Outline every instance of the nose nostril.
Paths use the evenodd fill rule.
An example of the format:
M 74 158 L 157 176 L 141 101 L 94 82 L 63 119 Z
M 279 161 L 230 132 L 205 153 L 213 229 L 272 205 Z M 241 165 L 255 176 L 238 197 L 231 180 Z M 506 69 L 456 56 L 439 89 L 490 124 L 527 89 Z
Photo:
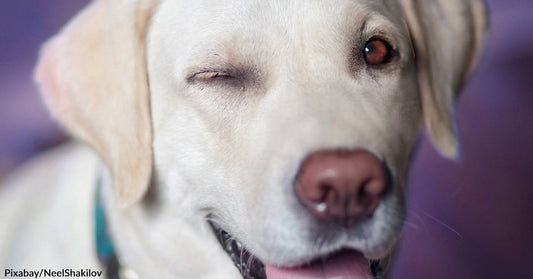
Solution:
M 319 186 L 322 193 L 322 194 L 319 201 L 321 203 L 326 203 L 326 204 L 334 202 L 338 199 L 337 194 L 333 185 L 329 183 L 323 183 Z
M 367 185 L 372 182 L 370 178 L 368 178 L 354 187 L 357 191 L 356 196 L 356 200 L 361 203 L 366 199 L 367 199 L 370 193 L 368 191 Z

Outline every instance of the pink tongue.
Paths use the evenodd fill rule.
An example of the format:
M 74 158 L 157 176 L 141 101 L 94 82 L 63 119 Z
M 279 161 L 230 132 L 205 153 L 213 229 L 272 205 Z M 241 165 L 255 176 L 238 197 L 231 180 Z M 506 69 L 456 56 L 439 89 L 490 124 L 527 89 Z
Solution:
M 293 268 L 280 268 L 268 265 L 266 265 L 266 273 L 268 279 L 373 279 L 368 261 L 361 254 L 354 252 L 344 252 L 341 254 L 337 255 L 322 262 L 318 262 L 308 266 Z

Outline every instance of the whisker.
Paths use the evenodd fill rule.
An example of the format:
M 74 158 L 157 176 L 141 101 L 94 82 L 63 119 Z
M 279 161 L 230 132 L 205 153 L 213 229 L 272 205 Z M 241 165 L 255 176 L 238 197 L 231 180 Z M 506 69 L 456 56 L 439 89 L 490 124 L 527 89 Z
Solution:
M 425 212 L 422 212 L 422 214 L 423 214 L 439 224 L 440 224 L 449 230 L 455 233 L 460 239 L 464 239 L 462 235 L 457 231 L 450 226 L 435 217 L 432 216 Z
M 421 223 L 423 228 L 426 233 L 430 233 L 429 232 L 428 228 L 425 222 L 421 216 L 416 212 L 412 209 L 410 209 L 409 212 L 409 214 L 414 214 L 411 216 L 413 216 Z
M 414 229 L 418 231 L 420 228 L 419 226 L 414 223 L 407 221 L 407 219 L 403 219 L 402 221 L 404 225 L 405 224 L 408 227 Z

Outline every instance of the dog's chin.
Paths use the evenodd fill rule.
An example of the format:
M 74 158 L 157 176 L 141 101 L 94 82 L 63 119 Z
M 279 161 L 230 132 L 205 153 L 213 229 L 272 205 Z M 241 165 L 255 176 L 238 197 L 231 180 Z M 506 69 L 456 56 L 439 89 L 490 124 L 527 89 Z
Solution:
M 297 279 L 312 278 L 316 279 L 325 278 L 352 279 L 380 279 L 382 271 L 378 261 L 374 260 L 367 260 L 363 254 L 356 250 L 350 249 L 342 249 L 326 255 L 319 255 L 314 259 L 296 266 L 286 267 L 276 267 L 263 262 L 247 250 L 239 241 L 215 224 L 210 222 L 210 224 L 222 247 L 233 261 L 235 265 L 242 275 L 244 279 L 284 279 L 288 278 Z

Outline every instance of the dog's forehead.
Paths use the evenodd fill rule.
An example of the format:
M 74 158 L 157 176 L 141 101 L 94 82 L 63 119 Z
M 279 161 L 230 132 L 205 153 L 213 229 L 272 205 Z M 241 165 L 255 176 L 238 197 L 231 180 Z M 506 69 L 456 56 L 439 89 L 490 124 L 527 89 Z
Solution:
M 295 0 L 291 1 L 281 0 L 266 1 L 260 0 L 236 1 L 238 0 L 220 1 L 209 0 L 199 1 L 188 1 L 168 0 L 163 3 L 161 10 L 176 17 L 176 28 L 185 28 L 201 34 L 213 34 L 223 32 L 230 32 L 242 34 L 255 34 L 259 36 L 272 36 L 285 34 L 291 36 L 306 30 L 312 30 L 316 32 L 323 30 L 346 30 L 359 28 L 364 21 L 373 16 L 379 18 L 388 20 L 397 24 L 400 17 L 400 11 L 397 0 L 316 0 L 312 1 L 304 0 Z M 247 32 L 252 28 L 254 32 Z

